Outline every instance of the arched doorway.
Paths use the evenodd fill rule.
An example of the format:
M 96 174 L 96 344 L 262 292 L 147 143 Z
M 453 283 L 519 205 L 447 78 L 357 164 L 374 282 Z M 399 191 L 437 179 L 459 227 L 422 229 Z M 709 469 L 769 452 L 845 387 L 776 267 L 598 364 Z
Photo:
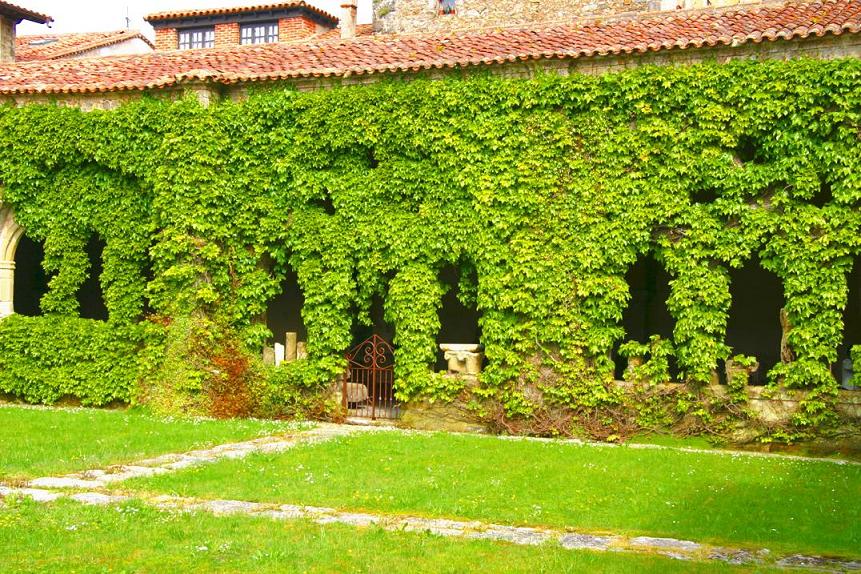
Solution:
M 626 339 L 646 343 L 654 334 L 666 340 L 672 340 L 675 321 L 669 311 L 667 303 L 671 293 L 670 286 L 671 276 L 651 254 L 640 257 L 624 276 L 631 296 L 628 306 L 623 313 L 622 325 L 625 329 Z M 614 357 L 616 378 L 622 380 L 628 360 L 615 352 Z M 674 378 L 677 373 L 675 365 L 671 363 L 671 374 Z
M 765 385 L 767 381 L 767 374 L 781 359 L 780 354 L 782 331 L 780 320 L 781 310 L 784 306 L 784 295 L 783 286 L 778 276 L 762 268 L 758 258 L 754 257 L 741 268 L 730 270 L 730 289 L 732 300 L 727 324 L 726 343 L 730 348 L 733 355 L 740 354 L 757 357 L 760 367 L 749 379 L 749 385 Z
M 268 302 L 265 317 L 265 322 L 273 337 L 269 344 L 291 345 L 287 340 L 287 333 L 296 333 L 296 341 L 303 342 L 307 341 L 307 331 L 302 316 L 302 311 L 305 299 L 295 271 L 288 269 L 280 285 L 280 293 Z
M 14 308 L 15 313 L 26 316 L 38 316 L 42 314 L 40 305 L 42 297 L 48 292 L 48 277 L 43 267 L 44 251 L 43 245 L 22 234 L 14 257 L 15 273 L 13 294 Z
M 77 292 L 77 298 L 79 305 L 79 314 L 81 318 L 104 321 L 108 320 L 108 310 L 105 302 L 101 279 L 104 265 L 103 256 L 106 245 L 104 241 L 94 236 L 90 240 L 85 248 L 89 261 L 89 269 L 88 276 Z
M 474 300 L 465 304 L 461 292 L 466 280 L 474 285 L 477 281 L 474 269 L 466 269 L 454 266 L 447 266 L 440 271 L 439 280 L 449 288 L 442 299 L 442 305 L 439 310 L 440 330 L 437 336 L 437 361 L 434 370 L 445 371 L 448 364 L 443 351 L 439 349 L 439 344 L 479 344 L 481 337 L 480 319 L 481 315 Z M 464 273 L 470 273 L 470 276 L 464 277 Z

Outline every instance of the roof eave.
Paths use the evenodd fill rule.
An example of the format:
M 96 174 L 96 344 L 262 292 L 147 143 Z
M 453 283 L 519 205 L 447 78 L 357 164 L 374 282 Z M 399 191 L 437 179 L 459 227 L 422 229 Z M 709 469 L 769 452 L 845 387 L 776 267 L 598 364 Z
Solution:
M 4 15 L 18 22 L 25 20 L 37 23 L 38 24 L 48 24 L 54 21 L 51 16 L 40 13 L 4 2 L 0 2 L 0 14 Z

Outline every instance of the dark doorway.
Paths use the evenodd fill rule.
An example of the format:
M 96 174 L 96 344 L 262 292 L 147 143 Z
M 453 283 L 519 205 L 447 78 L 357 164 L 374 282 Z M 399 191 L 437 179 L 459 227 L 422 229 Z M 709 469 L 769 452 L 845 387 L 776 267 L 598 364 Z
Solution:
M 13 302 L 15 312 L 21 315 L 30 316 L 38 316 L 42 314 L 40 306 L 41 299 L 48 291 L 48 277 L 43 268 L 44 250 L 42 244 L 35 242 L 25 235 L 21 238 L 15 254 L 15 268 Z
M 625 278 L 630 290 L 631 298 L 628 306 L 623 314 L 622 325 L 626 332 L 625 340 L 635 340 L 645 344 L 651 336 L 657 335 L 666 340 L 672 340 L 675 322 L 667 307 L 667 301 L 670 295 L 670 286 L 671 276 L 651 254 L 639 258 L 626 274 Z M 616 379 L 622 379 L 627 363 L 627 359 L 614 352 Z M 676 374 L 675 365 L 671 365 L 671 374 L 674 378 Z
M 767 374 L 780 360 L 780 351 L 782 335 L 780 320 L 780 311 L 785 305 L 783 287 L 779 278 L 774 274 L 763 269 L 755 256 L 741 268 L 729 270 L 732 300 L 727 327 L 726 343 L 731 347 L 731 355 L 741 354 L 756 357 L 760 365 L 760 369 L 749 378 L 749 385 L 765 385 L 767 381 Z
M 437 371 L 443 371 L 447 369 L 447 362 L 444 357 L 444 353 L 439 349 L 439 344 L 443 343 L 464 344 L 479 344 L 481 339 L 480 314 L 474 301 L 465 304 L 462 300 L 462 278 L 463 270 L 454 266 L 447 266 L 440 272 L 439 280 L 450 288 L 442 299 L 442 305 L 439 311 L 439 317 L 441 326 L 436 340 L 437 344 L 437 361 L 435 367 Z M 474 269 L 468 278 L 474 286 L 476 280 Z
M 280 294 L 267 305 L 266 322 L 268 328 L 273 334 L 274 343 L 285 344 L 286 332 L 292 332 L 298 333 L 298 341 L 307 341 L 307 332 L 302 317 L 302 311 L 304 304 L 304 295 L 299 284 L 297 274 L 291 270 L 286 275 L 281 284 Z
M 77 294 L 81 318 L 104 321 L 108 321 L 108 311 L 105 303 L 101 280 L 103 269 L 103 254 L 106 244 L 100 238 L 92 237 L 86 246 L 86 250 L 90 265 L 88 276 L 80 288 Z
M 354 344 L 358 344 L 374 335 L 376 335 L 389 342 L 394 340 L 395 330 L 393 326 L 386 322 L 384 300 L 380 295 L 375 295 L 372 300 L 370 311 L 370 315 L 371 325 L 367 325 L 356 322 L 353 327 L 353 340 Z
M 848 276 L 848 299 L 846 308 L 844 312 L 844 327 L 842 343 L 838 349 L 838 360 L 833 372 L 840 383 L 849 382 L 844 380 L 843 361 L 850 358 L 850 352 L 853 345 L 861 345 L 861 257 L 855 259 L 852 270 Z M 861 370 L 861 365 L 853 365 L 855 372 Z

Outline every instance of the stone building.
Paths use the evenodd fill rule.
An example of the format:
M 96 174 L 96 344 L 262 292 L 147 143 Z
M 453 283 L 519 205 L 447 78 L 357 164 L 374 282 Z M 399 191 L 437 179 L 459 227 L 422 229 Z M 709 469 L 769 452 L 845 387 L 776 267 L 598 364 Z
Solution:
M 24 19 L 47 23 L 51 18 L 0 1 L 0 103 L 23 105 L 34 102 L 55 102 L 84 109 L 110 109 L 144 95 L 172 98 L 191 91 L 205 104 L 222 98 L 242 99 L 251 86 L 283 83 L 305 90 L 374 82 L 386 78 L 408 78 L 418 73 L 437 78 L 452 73 L 490 72 L 513 78 L 529 78 L 540 72 L 597 74 L 649 64 L 670 65 L 743 59 L 861 58 L 861 3 L 856 0 L 795 0 L 742 3 L 724 0 L 375 0 L 373 26 L 357 25 L 355 1 L 347 0 L 338 18 L 298 0 L 245 8 L 176 11 L 149 16 L 156 31 L 155 51 L 150 53 L 44 61 L 14 61 L 14 24 Z M 16 249 L 23 234 L 9 207 L 0 209 L 0 318 L 15 312 Z M 642 285 L 633 297 L 642 300 L 651 318 L 626 318 L 629 331 L 646 333 L 666 329 L 666 314 L 657 304 L 662 287 L 655 287 L 656 272 L 645 262 L 633 272 L 632 281 Z M 750 325 L 734 325 L 742 344 L 756 345 L 756 335 L 747 335 Z M 760 278 L 747 277 L 754 285 Z
M 420 33 L 496 27 L 529 26 L 569 22 L 584 18 L 602 18 L 621 15 L 634 16 L 648 12 L 719 7 L 745 3 L 741 0 L 525 0 L 373 0 L 374 31 L 388 33 Z

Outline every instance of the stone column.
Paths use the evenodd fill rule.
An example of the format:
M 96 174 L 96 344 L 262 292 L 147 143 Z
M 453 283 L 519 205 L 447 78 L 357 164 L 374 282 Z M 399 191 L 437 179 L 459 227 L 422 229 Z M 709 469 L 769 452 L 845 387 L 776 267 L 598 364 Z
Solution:
M 15 261 L 0 261 L 0 318 L 14 314 L 13 298 L 14 292 L 14 281 Z

